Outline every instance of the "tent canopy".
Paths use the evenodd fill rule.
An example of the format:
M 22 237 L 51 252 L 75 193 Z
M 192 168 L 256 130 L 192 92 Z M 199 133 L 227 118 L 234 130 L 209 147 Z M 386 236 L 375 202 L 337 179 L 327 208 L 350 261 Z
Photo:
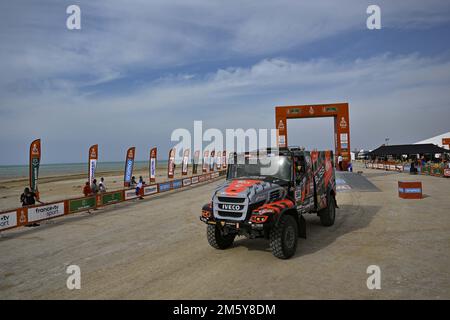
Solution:
M 397 145 L 381 146 L 369 153 L 372 156 L 404 155 L 421 154 L 432 154 L 447 153 L 450 151 L 433 144 L 408 144 L 406 145 Z

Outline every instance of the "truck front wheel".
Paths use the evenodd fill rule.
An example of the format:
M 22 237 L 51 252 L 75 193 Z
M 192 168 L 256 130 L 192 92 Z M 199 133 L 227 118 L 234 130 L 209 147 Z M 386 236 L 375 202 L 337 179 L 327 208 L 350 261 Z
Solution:
M 222 250 L 231 247 L 234 241 L 236 235 L 230 233 L 226 234 L 223 228 L 216 224 L 217 225 L 207 225 L 207 236 L 208 242 L 213 248 Z
M 287 259 L 291 257 L 295 254 L 297 248 L 298 234 L 298 226 L 293 216 L 287 215 L 282 215 L 277 225 L 273 227 L 270 233 L 270 245 L 273 255 L 278 258 L 283 259 Z

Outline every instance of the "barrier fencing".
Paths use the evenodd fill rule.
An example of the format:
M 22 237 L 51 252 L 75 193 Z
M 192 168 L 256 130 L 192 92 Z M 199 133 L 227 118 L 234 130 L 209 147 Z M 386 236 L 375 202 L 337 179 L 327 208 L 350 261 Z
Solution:
M 429 175 L 439 177 L 450 177 L 450 168 L 445 165 L 440 163 L 441 164 L 427 164 L 423 166 L 417 166 L 418 174 Z M 392 162 L 377 162 L 375 163 L 365 163 L 366 168 L 374 169 L 378 169 L 388 171 L 406 172 L 410 172 L 410 164 L 400 164 Z
M 142 188 L 140 194 L 136 194 L 136 189 L 125 189 L 97 194 L 92 196 L 67 199 L 44 204 L 8 210 L 0 212 L 0 231 L 16 228 L 28 224 L 47 220 L 66 215 L 98 208 L 134 199 L 141 197 L 145 197 L 169 191 L 183 188 L 205 182 L 214 180 L 226 174 L 226 170 L 219 171 L 163 182 L 146 185 Z

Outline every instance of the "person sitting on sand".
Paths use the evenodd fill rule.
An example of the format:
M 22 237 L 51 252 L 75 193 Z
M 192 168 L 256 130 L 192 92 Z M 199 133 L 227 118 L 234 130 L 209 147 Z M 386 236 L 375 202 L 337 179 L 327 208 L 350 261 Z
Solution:
M 99 190 L 101 193 L 105 193 L 106 191 L 106 187 L 104 182 L 104 178 L 102 176 L 99 183 Z
M 95 179 L 93 179 L 91 186 L 91 191 L 93 194 L 97 194 L 99 189 L 97 184 L 97 180 Z
M 85 197 L 87 197 L 91 195 L 92 193 L 92 192 L 89 182 L 86 182 L 86 183 L 83 189 L 83 193 Z

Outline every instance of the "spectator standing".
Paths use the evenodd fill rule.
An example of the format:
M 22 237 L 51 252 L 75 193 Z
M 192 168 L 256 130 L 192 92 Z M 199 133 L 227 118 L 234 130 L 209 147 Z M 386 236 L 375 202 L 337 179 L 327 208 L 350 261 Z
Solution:
M 83 189 L 83 193 L 85 197 L 87 197 L 91 195 L 92 194 L 92 190 L 88 181 L 87 181 Z
M 26 187 L 20 197 L 20 200 L 22 204 L 22 207 L 25 207 L 33 205 L 38 201 L 38 202 L 43 203 L 37 199 L 37 195 L 33 192 L 27 187 Z M 39 226 L 39 223 L 35 223 L 30 223 L 24 226 L 28 227 L 32 227 Z
M 106 191 L 106 187 L 104 182 L 104 178 L 102 177 L 101 177 L 99 185 L 99 190 L 101 193 L 105 193 Z
M 91 187 L 91 191 L 93 195 L 94 193 L 94 195 L 98 193 L 99 189 L 97 184 L 97 180 L 95 178 L 92 182 Z
M 342 171 L 343 171 L 343 158 L 341 154 L 338 155 L 338 160 L 339 170 Z

